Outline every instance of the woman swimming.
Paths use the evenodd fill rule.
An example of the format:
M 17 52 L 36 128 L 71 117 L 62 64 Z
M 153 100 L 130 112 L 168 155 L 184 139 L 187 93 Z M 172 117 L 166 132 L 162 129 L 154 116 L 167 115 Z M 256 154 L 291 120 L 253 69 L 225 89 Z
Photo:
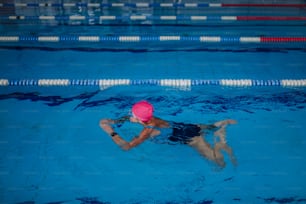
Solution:
M 100 127 L 111 136 L 112 140 L 120 147 L 124 150 L 128 150 L 142 143 L 149 138 L 156 137 L 163 135 L 163 132 L 167 132 L 167 139 L 170 141 L 189 145 L 200 153 L 200 155 L 222 167 L 226 166 L 225 165 L 224 157 L 220 150 L 224 150 L 230 157 L 233 164 L 237 164 L 231 148 L 227 145 L 225 135 L 226 137 L 225 127 L 229 124 L 236 124 L 236 121 L 232 119 L 220 121 L 210 125 L 198 124 L 200 125 L 172 122 L 163 120 L 154 116 L 153 115 L 154 108 L 148 101 L 141 101 L 133 105 L 132 110 L 132 117 L 126 116 L 116 120 L 108 119 L 102 119 L 100 122 Z M 141 124 L 144 128 L 139 134 L 140 135 L 129 142 L 126 141 L 117 134 L 111 125 L 123 123 L 123 122 L 128 121 Z M 204 133 L 205 130 L 215 130 L 214 135 L 214 148 L 205 140 Z

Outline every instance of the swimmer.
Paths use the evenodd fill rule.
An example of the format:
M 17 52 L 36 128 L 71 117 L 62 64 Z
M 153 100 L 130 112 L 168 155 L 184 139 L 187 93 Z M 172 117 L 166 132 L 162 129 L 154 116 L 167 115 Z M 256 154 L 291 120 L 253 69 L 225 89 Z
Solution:
M 210 125 L 198 124 L 200 125 L 172 122 L 163 120 L 154 116 L 153 115 L 154 108 L 148 101 L 140 101 L 132 106 L 132 116 L 125 116 L 116 120 L 108 119 L 102 119 L 100 122 L 100 127 L 109 135 L 110 135 L 114 143 L 115 143 L 124 150 L 129 150 L 139 145 L 149 138 L 166 136 L 169 141 L 188 145 L 196 150 L 200 155 L 221 167 L 225 167 L 224 157 L 221 152 L 221 150 L 225 151 L 229 156 L 233 164 L 236 165 L 236 161 L 231 148 L 227 145 L 225 127 L 230 124 L 236 124 L 237 122 L 231 119 L 220 121 Z M 115 132 L 112 126 L 114 124 L 120 124 L 125 122 L 129 121 L 134 123 L 138 123 L 143 126 L 143 130 L 139 134 L 139 135 L 130 141 L 125 141 L 119 134 Z M 205 130 L 214 130 L 214 146 L 212 147 L 205 139 Z

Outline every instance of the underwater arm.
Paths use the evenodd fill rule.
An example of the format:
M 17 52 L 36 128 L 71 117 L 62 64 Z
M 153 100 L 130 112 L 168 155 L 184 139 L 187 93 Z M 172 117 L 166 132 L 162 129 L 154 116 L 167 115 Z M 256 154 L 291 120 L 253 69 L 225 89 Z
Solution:
M 115 120 L 111 119 L 104 119 L 100 120 L 100 126 L 106 133 L 110 134 L 115 131 L 114 130 L 111 126 L 110 124 L 121 124 L 127 121 L 129 121 L 130 116 L 124 116 L 120 118 Z
M 124 150 L 129 150 L 144 142 L 144 141 L 149 137 L 145 135 L 141 135 L 138 137 L 133 138 L 132 141 L 128 142 L 123 139 L 117 134 L 114 136 L 112 136 L 112 140 L 121 148 Z
M 139 137 L 134 138 L 132 141 L 128 142 L 121 138 L 118 133 L 117 134 L 111 126 L 111 124 L 113 124 L 118 123 L 116 122 L 120 120 L 102 119 L 100 122 L 100 126 L 107 134 L 111 136 L 113 141 L 121 148 L 124 150 L 129 150 L 134 147 L 140 144 L 148 138 L 149 136 L 150 131 L 149 131 L 145 129 L 140 133 Z

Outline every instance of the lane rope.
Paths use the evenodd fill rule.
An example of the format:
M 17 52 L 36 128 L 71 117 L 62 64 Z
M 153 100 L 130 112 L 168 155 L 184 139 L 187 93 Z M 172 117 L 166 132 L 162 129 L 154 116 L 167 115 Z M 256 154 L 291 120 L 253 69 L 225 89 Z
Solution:
M 167 35 L 163 36 L 145 35 L 138 36 L 124 35 L 116 35 L 110 36 L 106 35 L 98 36 L 79 36 L 75 35 L 53 36 L 39 36 L 22 35 L 18 36 L 0 36 L 0 43 L 25 42 L 47 42 L 51 43 L 70 42 L 92 42 L 94 43 L 101 42 L 156 42 L 172 41 L 173 42 L 189 42 L 216 43 L 306 43 L 306 36 L 278 36 L 262 37 L 242 36 L 238 37 L 228 36 L 193 36 Z
M 283 79 L 277 80 L 243 79 L 26 79 L 18 80 L 0 79 L 0 87 L 17 86 L 23 86 L 27 87 L 31 86 L 42 87 L 52 87 L 57 86 L 64 87 L 73 86 L 96 86 L 102 89 L 115 86 L 154 86 L 171 87 L 184 88 L 188 89 L 192 87 L 199 86 L 213 86 L 236 87 L 264 87 L 268 86 L 289 87 L 306 87 L 306 79 Z
M 127 20 L 132 22 L 139 21 L 187 21 L 198 22 L 221 21 L 306 21 L 306 16 L 227 16 L 229 15 L 223 16 L 207 16 L 199 15 L 195 16 L 185 15 L 161 16 L 145 15 L 135 15 L 113 16 L 114 15 L 106 16 L 93 16 L 71 15 L 72 16 L 66 15 L 49 15 L 51 16 L 44 15 L 39 16 L 0 16 L 0 20 L 6 20 L 15 21 L 19 20 L 36 21 L 52 21 L 56 20 L 57 21 L 92 20 L 100 21 L 100 23 L 107 21 L 116 21 Z
M 0 3 L 0 7 L 37 7 L 99 7 L 120 7 L 143 8 L 152 8 L 150 7 L 157 8 L 202 8 L 209 7 L 213 8 L 218 7 L 268 7 L 301 8 L 305 8 L 306 4 L 267 4 L 269 3 L 263 4 L 241 3 L 240 4 L 218 3 L 147 3 L 143 2 L 135 3 L 119 3 L 121 2 L 115 3 L 85 3 L 81 2 L 73 3 L 36 3 Z

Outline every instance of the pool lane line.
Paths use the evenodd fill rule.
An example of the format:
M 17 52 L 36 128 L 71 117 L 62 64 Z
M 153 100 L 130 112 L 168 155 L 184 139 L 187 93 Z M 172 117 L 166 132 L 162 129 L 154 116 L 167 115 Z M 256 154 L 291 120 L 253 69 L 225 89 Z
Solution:
M 147 3 L 143 2 L 133 3 L 119 3 L 121 2 L 113 3 L 85 3 L 81 2 L 73 3 L 36 3 L 0 3 L 0 7 L 28 7 L 32 8 L 39 7 L 95 7 L 99 8 L 100 7 L 104 8 L 119 7 L 142 8 L 201 8 L 232 7 L 246 7 L 250 8 L 255 7 L 286 8 L 305 8 L 306 4 L 271 4 L 265 3 L 267 4 L 260 3 L 256 4 L 248 3 L 240 3 L 235 4 L 225 3 Z
M 141 15 L 117 16 L 75 16 L 77 15 L 69 16 L 49 16 L 43 15 L 41 16 L 0 16 L 0 20 L 17 21 L 17 20 L 32 21 L 64 21 L 87 20 L 92 20 L 101 21 L 101 24 L 106 21 L 119 21 L 124 20 L 133 22 L 142 21 L 184 21 L 199 22 L 234 21 L 306 21 L 306 16 L 203 16 L 199 15 L 195 16 L 180 15 L 174 16 L 163 16 Z
M 173 16 L 167 15 L 162 16 L 142 15 L 133 15 L 115 16 L 111 15 L 105 16 L 98 16 L 66 15 L 52 15 L 46 16 L 48 15 L 34 16 L 25 16 L 22 15 L 18 16 L 0 16 L 0 20 L 7 20 L 14 21 L 18 20 L 35 21 L 33 20 L 42 21 L 46 21 L 55 20 L 59 21 L 78 20 L 89 20 L 112 21 L 124 20 L 137 21 L 146 21 L 150 20 L 155 21 L 186 21 L 199 22 L 206 21 L 204 22 L 215 21 L 306 21 L 306 16 L 228 16 L 230 15 L 222 16 L 208 16 L 198 15 L 194 16 L 190 15 L 171 15 Z
M 75 35 L 51 36 L 39 36 L 22 35 L 18 36 L 0 36 L 0 43 L 11 43 L 24 42 L 49 43 L 72 42 L 85 42 L 89 43 L 110 42 L 118 42 L 122 43 L 133 42 L 170 42 L 189 42 L 212 43 L 306 43 L 306 36 L 273 36 L 261 37 L 243 36 L 239 37 L 229 36 L 183 36 L 177 35 L 153 36 L 133 36 L 127 35 L 117 36 L 119 35 L 109 36 L 106 35 L 102 36 L 79 36 Z
M 262 87 L 271 86 L 294 87 L 306 87 L 306 79 L 286 79 L 274 80 L 234 79 L 26 79 L 18 80 L 0 79 L 0 87 L 17 86 L 24 86 L 28 87 L 30 86 L 47 87 L 62 86 L 60 87 L 75 86 L 96 86 L 102 89 L 115 86 L 151 86 L 174 87 L 184 87 L 188 88 L 198 86 L 215 86 L 238 87 Z

